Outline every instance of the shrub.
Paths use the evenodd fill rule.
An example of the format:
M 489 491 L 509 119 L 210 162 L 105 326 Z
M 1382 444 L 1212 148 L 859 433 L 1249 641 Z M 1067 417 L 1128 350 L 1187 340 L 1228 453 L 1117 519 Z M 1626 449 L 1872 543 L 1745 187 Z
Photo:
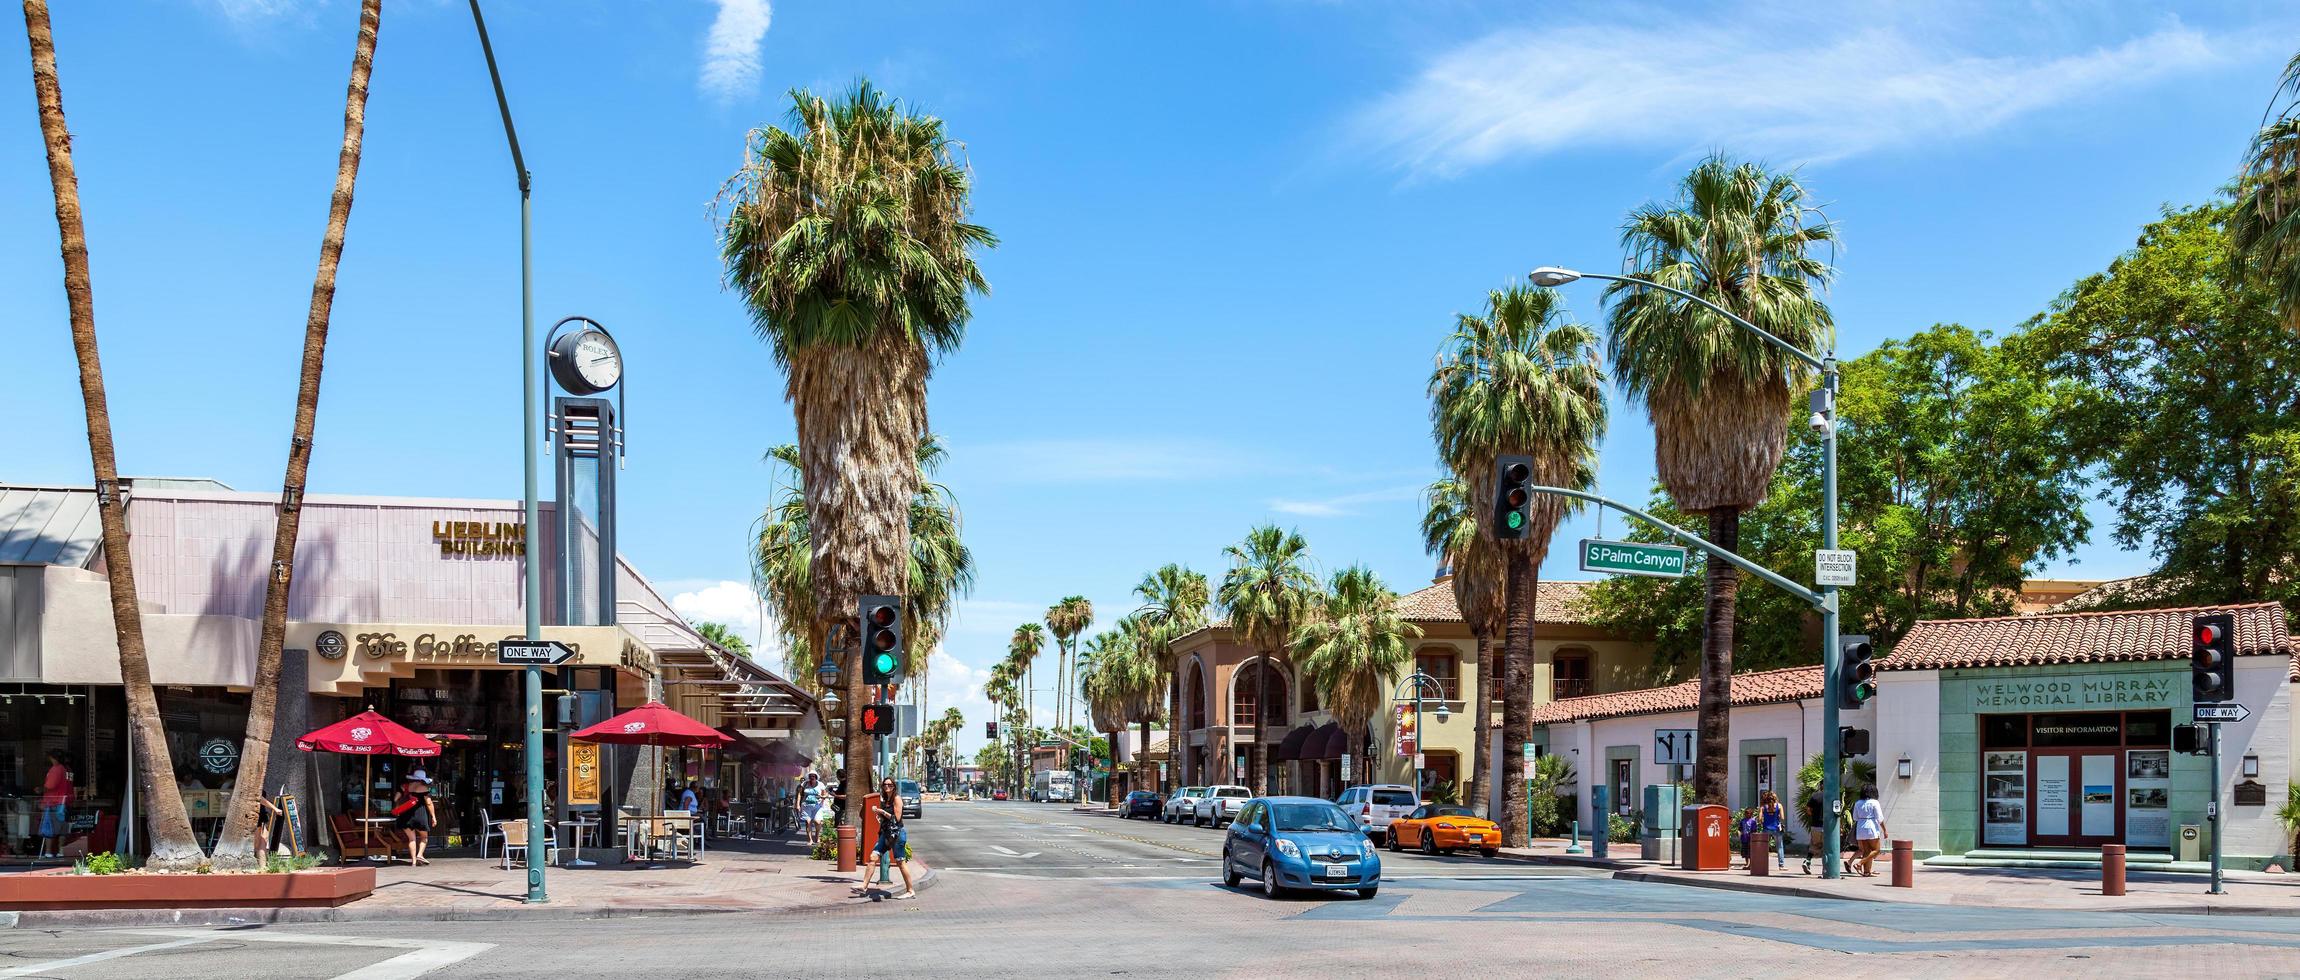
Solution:
M 119 874 L 130 869 L 120 854 L 108 851 L 95 854 L 86 858 L 85 867 L 87 873 L 97 875 Z
M 1573 768 L 1563 757 L 1547 754 L 1537 761 L 1532 778 L 1527 782 L 1529 796 L 1528 825 L 1533 835 L 1539 837 L 1559 836 L 1566 832 L 1575 812 L 1575 798 L 1568 795 L 1560 795 L 1559 788 L 1572 784 Z
M 1636 843 L 1639 839 L 1639 832 L 1642 821 L 1639 814 L 1617 814 L 1609 815 L 1608 840 L 1613 843 Z
M 837 840 L 835 827 L 827 822 L 822 825 L 810 853 L 810 858 L 817 860 L 829 860 L 837 858 Z

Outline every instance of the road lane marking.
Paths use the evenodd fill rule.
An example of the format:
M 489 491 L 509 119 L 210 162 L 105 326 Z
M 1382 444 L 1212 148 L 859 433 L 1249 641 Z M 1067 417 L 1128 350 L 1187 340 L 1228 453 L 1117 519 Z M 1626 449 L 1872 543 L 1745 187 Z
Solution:
M 185 945 L 218 940 L 394 949 L 406 952 L 339 976 L 333 980 L 410 980 L 477 955 L 495 947 L 493 943 L 388 938 L 277 932 L 248 929 L 202 930 L 194 929 L 137 929 L 129 934 L 188 937 L 177 943 L 147 948 L 156 949 L 169 945 Z M 1 978 L 20 974 L 0 974 Z
M 28 976 L 152 952 L 201 944 L 217 937 L 210 934 L 201 937 L 104 951 L 66 959 L 50 961 L 0 970 L 0 978 L 7 978 Z

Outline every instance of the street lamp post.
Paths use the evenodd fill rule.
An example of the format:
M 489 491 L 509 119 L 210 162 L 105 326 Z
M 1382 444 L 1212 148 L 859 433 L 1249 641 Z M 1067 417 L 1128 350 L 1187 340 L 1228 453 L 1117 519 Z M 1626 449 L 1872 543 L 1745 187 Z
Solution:
M 1451 713 L 1444 703 L 1445 693 L 1442 686 L 1426 673 L 1418 670 L 1402 680 L 1393 695 L 1393 702 L 1403 703 L 1410 700 L 1414 706 L 1415 750 L 1413 757 L 1414 781 L 1413 785 L 1417 801 L 1424 791 L 1423 782 L 1422 749 L 1425 733 L 1422 724 L 1425 690 L 1433 690 L 1440 703 L 1436 714 L 1442 722 Z M 1413 689 L 1410 697 L 1403 693 L 1409 685 Z
M 1797 347 L 1727 309 L 1690 292 L 1638 278 L 1542 266 L 1529 275 L 1534 285 L 1549 288 L 1588 278 L 1657 290 L 1697 303 L 1749 331 L 1823 374 L 1823 389 L 1813 398 L 1811 422 L 1823 436 L 1823 549 L 1836 551 L 1839 541 L 1836 404 L 1840 383 L 1839 366 L 1833 347 L 1818 357 Z M 1823 699 L 1824 767 L 1822 793 L 1825 804 L 1822 823 L 1824 879 L 1840 878 L 1840 823 L 1837 814 L 1841 799 L 1841 755 L 1838 696 L 1841 634 L 1837 585 L 1819 585 L 1823 619 Z

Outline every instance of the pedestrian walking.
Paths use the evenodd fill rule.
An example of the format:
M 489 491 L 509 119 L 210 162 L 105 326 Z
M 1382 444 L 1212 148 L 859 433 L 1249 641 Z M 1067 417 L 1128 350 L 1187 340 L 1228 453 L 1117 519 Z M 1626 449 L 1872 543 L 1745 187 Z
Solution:
M 1874 876 L 1874 863 L 1887 829 L 1875 785 L 1862 788 L 1861 798 L 1853 808 L 1853 818 L 1862 876 Z
M 893 778 L 883 780 L 877 802 L 871 808 L 878 818 L 877 836 L 869 858 L 861 868 L 861 878 L 853 893 L 859 896 L 868 894 L 872 873 L 880 855 L 884 854 L 899 872 L 904 882 L 904 891 L 892 897 L 899 900 L 915 899 L 915 887 L 907 866 L 907 834 L 902 821 L 902 807 Z
M 805 775 L 800 791 L 801 820 L 809 837 L 819 836 L 826 811 L 823 788 L 818 772 L 809 771 Z
M 69 753 L 59 748 L 51 748 L 46 753 L 50 763 L 43 779 L 39 803 L 39 857 L 62 857 L 63 839 L 69 832 L 68 808 L 73 797 L 75 780 Z
M 1786 855 L 1785 810 L 1775 793 L 1768 790 L 1762 794 L 1759 810 L 1761 829 L 1770 837 L 1780 870 L 1786 871 Z
M 410 773 L 401 785 L 399 794 L 391 810 L 396 823 L 408 836 L 410 865 L 428 865 L 427 850 L 429 837 L 436 822 L 436 808 L 431 793 L 431 782 L 424 770 L 418 769 Z
M 1801 810 L 1801 820 L 1809 835 L 1803 862 L 1803 873 L 1810 875 L 1813 870 L 1813 863 L 1824 840 L 1823 830 L 1824 810 L 1821 790 L 1815 789 L 1805 797 Z

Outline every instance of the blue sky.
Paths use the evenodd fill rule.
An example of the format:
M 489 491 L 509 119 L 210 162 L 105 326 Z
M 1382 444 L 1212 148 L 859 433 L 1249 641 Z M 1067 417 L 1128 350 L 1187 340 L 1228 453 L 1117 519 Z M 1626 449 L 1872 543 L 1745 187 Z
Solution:
M 982 576 L 934 669 L 933 700 L 983 717 L 977 684 L 1014 625 L 1079 592 L 1114 619 L 1143 571 L 1172 560 L 1218 575 L 1220 549 L 1265 519 L 1300 527 L 1324 570 L 1364 561 L 1402 592 L 1429 581 L 1414 529 L 1417 491 L 1434 476 L 1423 385 L 1450 317 L 1536 264 L 1614 267 L 1619 220 L 1711 149 L 1802 168 L 1844 237 L 1833 302 L 1847 355 L 1942 320 L 2007 329 L 2125 248 L 2160 205 L 2201 200 L 2229 177 L 2300 26 L 2285 5 L 2098 3 L 1584 4 L 1225 2 L 1150 5 L 493 0 L 488 14 L 535 182 L 538 318 L 588 314 L 614 329 L 629 359 L 631 460 L 623 485 L 625 551 L 689 611 L 756 627 L 742 546 L 772 478 L 759 453 L 793 436 L 780 376 L 720 280 L 710 205 L 754 126 L 783 121 L 788 88 L 840 89 L 861 75 L 946 117 L 976 170 L 978 218 L 1003 237 L 966 342 L 935 374 L 930 404 Z M 98 320 L 124 472 L 209 475 L 250 490 L 279 480 L 305 305 L 334 166 L 356 10 L 353 0 L 57 4 L 55 24 L 94 261 Z M 342 273 L 311 481 L 326 492 L 511 498 L 518 493 L 516 195 L 482 61 L 462 2 L 391 0 L 384 15 L 360 181 Z M 0 120 L 0 315 L 11 383 L 0 387 L 0 480 L 86 482 L 88 473 L 42 154 L 21 42 L 0 45 L 13 110 Z M 1601 479 L 1615 496 L 1643 498 L 1652 474 L 1648 423 L 1618 400 Z M 2107 578 L 2148 568 L 2102 536 L 2056 574 Z M 1594 286 L 1574 289 L 1581 317 L 1600 317 Z M 1579 578 L 1563 547 L 1544 573 Z

